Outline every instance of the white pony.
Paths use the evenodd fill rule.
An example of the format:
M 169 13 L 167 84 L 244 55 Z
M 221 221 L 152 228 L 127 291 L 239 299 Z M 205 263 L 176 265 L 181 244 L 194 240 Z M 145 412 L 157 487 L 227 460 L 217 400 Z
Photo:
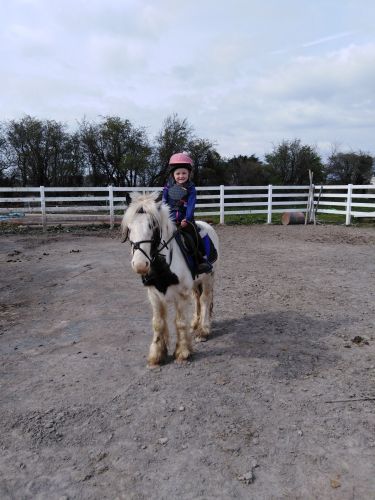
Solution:
M 149 366 L 156 366 L 166 360 L 169 336 L 167 318 L 167 302 L 173 303 L 175 307 L 175 321 L 177 337 L 174 355 L 177 361 L 186 360 L 192 353 L 191 327 L 193 329 L 197 341 L 204 341 L 210 335 L 212 309 L 213 305 L 213 288 L 214 272 L 200 275 L 194 280 L 176 240 L 176 226 L 170 218 L 169 208 L 164 202 L 159 201 L 160 193 L 152 193 L 147 195 L 132 194 L 129 205 L 124 215 L 121 226 L 124 241 L 129 240 L 131 244 L 132 254 L 131 264 L 134 271 L 142 276 L 142 281 L 146 285 L 153 312 L 152 324 L 153 328 L 153 338 L 149 351 L 148 362 Z M 218 253 L 218 237 L 213 228 L 208 224 L 200 221 L 196 223 L 201 229 L 201 237 L 208 234 Z M 195 311 L 192 322 L 187 319 L 192 291 L 195 298 Z

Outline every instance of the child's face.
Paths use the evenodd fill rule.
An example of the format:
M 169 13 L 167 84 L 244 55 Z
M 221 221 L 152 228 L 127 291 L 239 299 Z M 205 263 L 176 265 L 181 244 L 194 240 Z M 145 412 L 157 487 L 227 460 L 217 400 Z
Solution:
M 184 184 L 189 178 L 189 170 L 185 168 L 178 168 L 173 172 L 173 176 L 177 184 Z

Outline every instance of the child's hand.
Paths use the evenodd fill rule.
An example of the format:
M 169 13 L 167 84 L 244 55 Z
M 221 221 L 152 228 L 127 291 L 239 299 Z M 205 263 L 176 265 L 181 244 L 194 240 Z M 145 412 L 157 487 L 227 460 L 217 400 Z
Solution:
M 181 222 L 181 227 L 183 228 L 187 226 L 188 225 L 188 221 L 187 223 L 186 219 L 183 219 Z

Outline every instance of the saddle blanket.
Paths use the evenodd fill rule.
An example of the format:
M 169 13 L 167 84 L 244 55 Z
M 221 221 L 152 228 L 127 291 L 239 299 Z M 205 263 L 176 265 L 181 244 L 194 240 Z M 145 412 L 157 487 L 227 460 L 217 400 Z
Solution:
M 176 236 L 176 240 L 181 250 L 187 265 L 192 275 L 194 280 L 198 274 L 196 267 L 196 261 L 193 255 L 194 251 L 193 246 L 194 244 L 188 234 L 179 232 Z M 217 260 L 218 256 L 217 251 L 210 237 L 206 234 L 202 239 L 204 245 L 205 251 L 205 255 L 208 261 L 212 264 Z

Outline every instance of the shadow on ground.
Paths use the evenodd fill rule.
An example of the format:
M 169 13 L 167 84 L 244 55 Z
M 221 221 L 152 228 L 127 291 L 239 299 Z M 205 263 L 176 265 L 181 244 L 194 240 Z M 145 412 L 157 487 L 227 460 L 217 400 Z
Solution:
M 342 321 L 328 321 L 310 317 L 295 311 L 264 313 L 244 317 L 240 319 L 231 319 L 214 322 L 211 340 L 209 341 L 218 343 L 214 348 L 203 352 L 197 352 L 194 356 L 196 360 L 209 356 L 225 354 L 245 359 L 252 359 L 256 358 L 273 360 L 277 362 L 273 374 L 279 378 L 296 378 L 315 373 L 337 361 L 337 355 L 329 349 L 324 339 L 332 334 L 340 325 Z

